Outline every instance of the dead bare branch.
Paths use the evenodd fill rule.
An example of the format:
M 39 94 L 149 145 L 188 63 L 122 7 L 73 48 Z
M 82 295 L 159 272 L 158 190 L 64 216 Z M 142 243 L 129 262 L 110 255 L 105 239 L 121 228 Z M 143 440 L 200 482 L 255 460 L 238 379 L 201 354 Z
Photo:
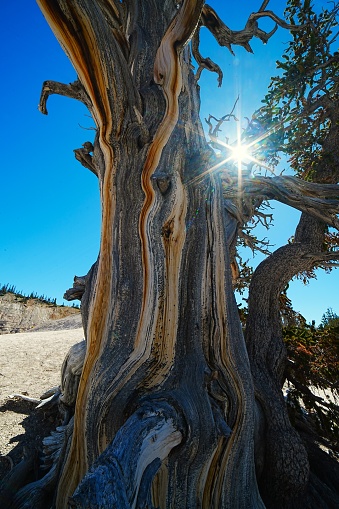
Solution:
M 253 253 L 257 251 L 265 255 L 269 255 L 271 251 L 267 248 L 270 246 L 269 241 L 264 240 L 266 239 L 260 240 L 256 239 L 251 235 L 245 232 L 241 229 L 240 228 L 238 234 L 240 241 L 242 241 L 245 246 L 250 248 L 251 249 Z
M 75 157 L 84 167 L 88 169 L 97 176 L 98 176 L 98 172 L 96 167 L 94 163 L 93 162 L 93 158 L 90 154 L 90 152 L 93 152 L 94 148 L 91 142 L 86 142 L 83 144 L 83 148 L 75 149 L 74 151 Z
M 232 118 L 234 121 L 238 121 L 238 118 L 235 116 L 234 111 L 237 103 L 239 99 L 239 95 L 236 100 L 230 113 L 229 113 L 225 115 L 219 119 L 214 116 L 210 114 L 209 115 L 208 119 L 205 119 L 205 122 L 208 124 L 209 128 L 209 135 L 212 142 L 215 142 L 215 139 L 218 138 L 218 134 L 221 130 L 220 128 L 224 122 L 230 121 Z M 217 125 L 213 126 L 211 119 L 215 120 Z M 218 144 L 218 149 L 222 148 Z
M 46 80 L 43 84 L 39 103 L 38 108 L 40 112 L 46 115 L 48 114 L 47 107 L 47 101 L 50 95 L 56 94 L 64 96 L 81 101 L 89 108 L 90 106 L 90 100 L 79 80 L 74 81 L 73 83 L 67 84 L 62 83 L 54 81 Z
M 208 57 L 203 59 L 199 51 L 199 33 L 201 26 L 205 26 L 215 38 L 219 45 L 227 47 L 233 56 L 232 44 L 244 47 L 247 51 L 253 53 L 252 49 L 249 43 L 252 38 L 258 37 L 265 45 L 277 30 L 278 26 L 293 31 L 301 30 L 302 26 L 297 26 L 289 24 L 279 17 L 272 11 L 265 11 L 270 0 L 265 0 L 258 11 L 250 15 L 244 29 L 239 31 L 233 31 L 222 21 L 214 9 L 207 4 L 203 7 L 199 24 L 195 34 L 192 40 L 192 53 L 199 66 L 196 75 L 196 80 L 199 80 L 202 70 L 205 69 L 218 74 L 218 85 L 221 86 L 223 75 L 219 66 Z M 269 17 L 277 24 L 269 33 L 259 28 L 257 20 L 264 17 Z
M 73 287 L 66 290 L 65 294 L 64 295 L 64 299 L 68 301 L 77 300 L 81 300 L 86 288 L 86 284 L 87 282 L 88 276 L 74 276 L 74 280 Z
M 224 197 L 229 198 L 243 199 L 247 196 L 260 196 L 264 199 L 270 200 L 274 199 L 308 214 L 321 220 L 339 230 L 339 221 L 337 215 L 339 212 L 339 185 L 318 184 L 307 182 L 291 176 L 261 177 L 259 176 L 254 178 L 248 177 L 244 177 L 240 188 L 237 182 L 232 183 L 228 179 L 224 189 Z
M 244 29 L 240 31 L 232 31 L 220 18 L 211 6 L 206 4 L 203 9 L 201 18 L 201 22 L 212 34 L 220 45 L 228 48 L 233 55 L 232 45 L 238 45 L 244 47 L 249 52 L 253 52 L 248 42 L 254 37 L 260 38 L 259 39 L 266 44 L 269 39 L 277 30 L 277 26 L 269 33 L 259 29 L 256 19 L 261 17 L 268 16 L 275 19 L 276 23 L 285 28 L 290 27 L 284 21 L 279 18 L 271 11 L 260 11 L 250 15 Z M 264 2 L 263 7 L 266 2 Z
M 196 31 L 192 39 L 191 45 L 192 49 L 192 54 L 199 66 L 195 76 L 196 81 L 200 80 L 199 79 L 204 68 L 210 71 L 218 74 L 218 86 L 221 87 L 223 78 L 223 73 L 220 67 L 208 57 L 206 58 L 202 57 L 199 50 L 200 38 L 200 30 L 201 26 L 199 26 Z

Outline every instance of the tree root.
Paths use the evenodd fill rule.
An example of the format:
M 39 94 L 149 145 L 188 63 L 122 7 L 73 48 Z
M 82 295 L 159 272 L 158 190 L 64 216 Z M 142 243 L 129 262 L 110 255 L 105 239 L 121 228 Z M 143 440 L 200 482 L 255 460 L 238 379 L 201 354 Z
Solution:
M 69 502 L 72 507 L 79 509 L 85 507 L 100 507 L 100 509 L 128 509 L 132 507 L 153 507 L 151 500 L 151 487 L 152 481 L 162 462 L 168 455 L 172 449 L 182 441 L 183 435 L 180 429 L 179 417 L 174 409 L 168 404 L 164 402 L 158 403 L 146 403 L 130 417 L 119 431 L 113 441 L 106 449 L 90 469 L 82 481 Z

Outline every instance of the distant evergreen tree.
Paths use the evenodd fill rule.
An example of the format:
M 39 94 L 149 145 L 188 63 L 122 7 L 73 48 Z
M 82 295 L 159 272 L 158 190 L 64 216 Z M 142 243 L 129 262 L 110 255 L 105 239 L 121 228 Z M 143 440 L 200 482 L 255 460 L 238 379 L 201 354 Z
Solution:
M 39 296 L 37 292 L 30 292 L 28 295 L 21 291 L 19 292 L 14 285 L 6 284 L 0 284 L 0 297 L 8 293 L 15 295 L 17 299 L 22 299 L 23 302 L 27 302 L 27 300 L 31 299 L 35 299 L 43 303 L 55 306 L 57 306 L 57 298 L 49 298 L 43 294 Z M 71 307 L 80 307 L 74 305 Z M 64 305 L 62 303 L 62 308 Z
M 330 306 L 322 316 L 321 323 L 322 327 L 335 327 L 339 326 L 339 316 L 333 310 Z

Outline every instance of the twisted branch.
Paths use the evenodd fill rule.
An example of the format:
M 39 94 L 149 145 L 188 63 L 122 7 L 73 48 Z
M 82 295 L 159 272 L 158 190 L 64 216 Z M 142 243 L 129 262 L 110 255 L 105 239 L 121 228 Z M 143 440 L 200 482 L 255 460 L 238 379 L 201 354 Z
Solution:
M 339 222 L 337 215 L 339 212 L 339 186 L 335 185 L 317 184 L 304 181 L 297 178 L 288 176 L 262 177 L 259 176 L 254 178 L 244 177 L 241 188 L 237 182 L 227 184 L 224 188 L 224 196 L 227 198 L 235 198 L 239 199 L 251 196 L 261 196 L 268 200 L 274 199 L 308 214 L 321 220 L 339 230 Z
M 218 138 L 218 133 L 221 132 L 221 127 L 223 123 L 231 120 L 232 119 L 237 122 L 239 120 L 234 113 L 236 105 L 239 99 L 239 95 L 236 100 L 230 113 L 226 114 L 219 119 L 214 116 L 210 114 L 209 115 L 208 119 L 205 120 L 209 127 L 209 136 L 213 147 L 216 141 L 217 143 L 216 148 L 222 151 L 223 146 L 218 143 L 216 139 Z M 216 124 L 214 127 L 210 119 L 216 120 Z
M 210 31 L 220 46 L 226 46 L 233 56 L 234 53 L 231 45 L 236 45 L 244 47 L 248 52 L 253 53 L 252 49 L 249 42 L 253 37 L 259 38 L 265 45 L 277 30 L 278 26 L 293 31 L 299 30 L 304 27 L 289 24 L 279 17 L 272 11 L 265 11 L 270 0 L 265 0 L 258 11 L 250 15 L 244 29 L 239 31 L 233 31 L 223 22 L 213 8 L 207 4 L 203 7 L 199 25 L 192 40 L 192 53 L 199 66 L 196 75 L 196 80 L 199 80 L 202 70 L 205 69 L 218 74 L 218 86 L 222 85 L 223 74 L 219 66 L 208 57 L 206 58 L 202 57 L 199 51 L 199 32 L 201 27 L 204 26 Z M 257 20 L 264 17 L 269 17 L 277 24 L 269 33 L 259 28 Z
M 200 40 L 200 30 L 201 26 L 199 26 L 196 31 L 192 39 L 191 44 L 192 53 L 195 59 L 199 66 L 195 76 L 196 81 L 199 81 L 203 69 L 206 69 L 210 71 L 218 74 L 218 86 L 221 87 L 223 78 L 223 73 L 220 67 L 208 57 L 204 58 L 201 54 L 199 50 Z
M 67 85 L 63 83 L 54 81 L 47 80 L 43 83 L 38 108 L 40 112 L 46 115 L 48 114 L 47 107 L 47 101 L 50 95 L 56 94 L 64 96 L 81 101 L 83 103 L 90 109 L 90 100 L 79 80 L 74 81 L 74 82 Z
M 243 47 L 249 52 L 253 53 L 251 46 L 249 45 L 249 41 L 254 37 L 259 38 L 263 43 L 267 43 L 269 39 L 276 31 L 279 25 L 285 28 L 291 28 L 291 25 L 289 25 L 279 18 L 271 11 L 266 11 L 260 10 L 256 13 L 250 15 L 244 29 L 239 31 L 232 31 L 220 18 L 211 6 L 206 4 L 203 9 L 201 19 L 201 24 L 207 28 L 215 38 L 219 45 L 227 47 L 233 56 L 232 45 L 238 45 Z M 259 28 L 256 19 L 267 16 L 274 20 L 277 24 L 272 31 L 268 33 L 260 29 Z

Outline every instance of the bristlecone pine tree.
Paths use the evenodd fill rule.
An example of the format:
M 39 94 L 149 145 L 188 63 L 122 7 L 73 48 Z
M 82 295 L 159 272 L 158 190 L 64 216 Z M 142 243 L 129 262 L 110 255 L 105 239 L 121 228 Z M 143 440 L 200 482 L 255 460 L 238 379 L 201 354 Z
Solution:
M 159 508 L 194 509 L 305 508 L 334 507 L 320 504 L 317 489 L 329 490 L 310 470 L 306 447 L 289 421 L 281 389 L 285 355 L 276 314 L 267 332 L 267 316 L 262 322 L 257 318 L 247 352 L 233 291 L 231 266 L 238 221 L 236 198 L 233 209 L 225 206 L 225 181 L 219 171 L 209 171 L 217 162 L 213 151 L 205 138 L 199 118 L 199 90 L 197 78 L 205 67 L 223 77 L 218 66 L 199 53 L 199 30 L 204 25 L 222 46 L 241 45 L 249 50 L 252 36 L 267 42 L 277 28 L 267 33 L 257 27 L 259 18 L 266 16 L 285 29 L 292 28 L 267 8 L 268 0 L 251 16 L 242 31 L 232 32 L 204 0 L 38 0 L 39 6 L 77 72 L 78 80 L 69 85 L 48 81 L 43 86 L 39 109 L 45 114 L 48 96 L 55 93 L 78 99 L 87 106 L 96 124 L 96 139 L 74 152 L 79 161 L 98 176 L 102 210 L 102 228 L 99 258 L 86 277 L 75 279 L 74 288 L 68 291 L 68 298 L 80 298 L 87 344 L 75 345 L 63 364 L 60 403 L 65 423 L 45 443 L 45 466 L 49 468 L 42 478 L 21 488 L 10 504 L 17 508 Z M 272 195 L 337 227 L 337 185 L 301 185 L 295 178 L 265 180 Z M 191 51 L 199 67 L 196 76 L 192 71 Z

